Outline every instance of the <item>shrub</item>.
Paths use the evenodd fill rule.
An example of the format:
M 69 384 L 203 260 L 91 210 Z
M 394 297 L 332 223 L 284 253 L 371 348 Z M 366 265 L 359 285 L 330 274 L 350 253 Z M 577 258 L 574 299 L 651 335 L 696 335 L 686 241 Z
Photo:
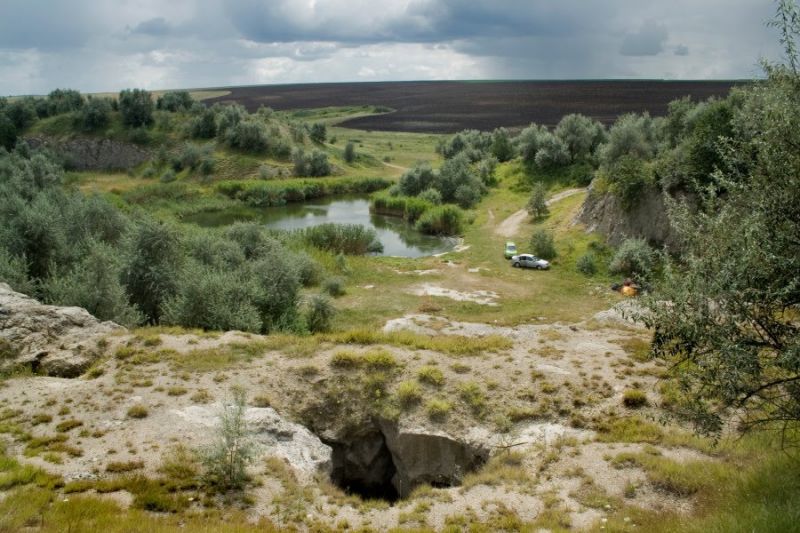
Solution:
M 423 201 L 429 202 L 431 204 L 436 205 L 440 205 L 442 202 L 442 198 L 440 193 L 436 189 L 430 188 L 423 191 L 419 194 L 417 198 Z
M 401 194 L 408 196 L 416 196 L 422 192 L 433 187 L 436 176 L 430 165 L 426 163 L 416 165 L 407 171 L 402 175 L 398 184 Z
M 245 418 L 246 406 L 246 397 L 244 389 L 238 387 L 232 389 L 231 395 L 224 404 L 219 417 L 219 423 L 215 436 L 215 442 L 203 453 L 203 463 L 205 467 L 205 476 L 211 484 L 223 490 L 238 489 L 244 486 L 247 480 L 246 467 L 253 459 L 253 448 Z
M 548 132 L 547 134 L 542 135 L 538 141 L 538 147 L 535 158 L 536 165 L 541 168 L 549 168 L 558 167 L 566 165 L 570 162 L 570 157 L 567 145 L 556 136 Z
M 646 187 L 653 181 L 649 169 L 642 160 L 628 155 L 623 155 L 610 168 L 608 176 L 611 185 L 611 189 L 614 194 L 619 197 L 624 209 L 628 210 L 635 206 Z
M 328 298 L 322 295 L 314 295 L 309 299 L 305 316 L 308 327 L 311 332 L 324 332 L 330 330 L 331 325 L 336 311 Z
M 341 296 L 345 294 L 344 283 L 342 279 L 337 277 L 328 278 L 324 283 L 323 286 L 324 291 L 333 297 Z
M 419 381 L 438 387 L 440 387 L 444 382 L 444 376 L 441 370 L 434 366 L 426 365 L 419 368 L 417 372 L 417 377 Z
M 331 171 L 331 168 L 327 158 L 327 154 L 319 150 L 314 150 L 311 154 L 307 154 L 300 148 L 295 148 L 292 152 L 292 156 L 294 167 L 294 171 L 295 175 L 300 176 L 319 177 L 329 175 Z
M 269 147 L 269 141 L 266 126 L 260 121 L 248 118 L 233 125 L 225 131 L 225 142 L 231 147 L 244 151 L 254 153 L 262 153 L 267 151 Z
M 609 266 L 609 271 L 614 274 L 621 274 L 637 278 L 647 278 L 651 272 L 655 265 L 656 257 L 656 253 L 647 243 L 644 239 L 627 239 L 620 245 Z
M 535 231 L 531 238 L 530 244 L 533 254 L 543 259 L 550 260 L 556 257 L 557 255 L 552 234 L 545 230 L 542 229 Z
M 347 163 L 353 163 L 356 158 L 355 146 L 352 142 L 348 142 L 345 147 L 343 155 L 344 159 Z
M 193 138 L 197 138 L 210 139 L 216 136 L 217 132 L 216 117 L 215 111 L 209 108 L 205 108 L 200 114 L 194 117 L 189 121 L 187 126 L 189 135 Z
M 399 403 L 406 408 L 419 403 L 422 398 L 422 391 L 418 383 L 411 381 L 404 381 L 399 383 L 397 387 L 396 393 Z
M 315 123 L 310 126 L 309 131 L 309 138 L 313 141 L 317 143 L 324 143 L 327 136 L 327 132 L 325 124 L 321 123 Z
M 618 159 L 627 155 L 639 159 L 649 159 L 654 155 L 656 148 L 656 130 L 653 121 L 648 114 L 641 115 L 631 114 L 626 114 L 616 120 L 608 133 L 608 140 L 599 151 L 600 159 L 606 168 L 611 168 Z
M 341 350 L 332 355 L 330 365 L 337 368 L 348 369 L 357 368 L 363 363 L 363 359 L 359 354 L 349 350 Z
M 627 389 L 623 394 L 623 403 L 627 408 L 637 409 L 647 405 L 648 401 L 646 394 L 642 391 L 638 389 Z
M 463 211 L 457 207 L 452 205 L 441 205 L 428 210 L 416 221 L 415 228 L 422 233 L 436 235 L 455 235 L 460 234 L 463 230 Z
M 537 219 L 542 218 L 548 215 L 549 211 L 546 200 L 547 194 L 547 188 L 541 183 L 536 183 L 534 187 L 530 198 L 526 206 L 527 211 L 533 218 Z
M 587 276 L 593 276 L 597 271 L 594 255 L 591 253 L 586 253 L 577 260 L 576 267 L 579 272 Z
M 363 357 L 364 366 L 372 370 L 390 370 L 396 368 L 400 364 L 393 354 L 385 350 L 375 350 L 366 353 Z
M 177 179 L 176 174 L 176 172 L 172 169 L 168 169 L 161 175 L 160 179 L 161 183 L 169 183 L 173 182 Z
M 492 134 L 491 154 L 499 161 L 504 162 L 508 161 L 514 157 L 514 148 L 511 142 L 508 132 L 505 128 L 496 128 Z
M 148 410 L 143 404 L 137 404 L 130 407 L 127 412 L 127 415 L 129 418 L 140 419 L 144 418 L 148 416 Z
M 596 149 L 605 140 L 605 131 L 602 124 L 589 118 L 579 114 L 571 114 L 563 117 L 558 124 L 554 132 L 556 137 L 562 141 L 565 145 L 572 161 L 578 161 L 585 160 L 591 156 Z
M 123 124 L 133 128 L 137 128 L 151 125 L 154 121 L 153 116 L 153 102 L 149 92 L 142 89 L 125 89 L 119 93 L 118 103 L 120 112 L 122 116 Z

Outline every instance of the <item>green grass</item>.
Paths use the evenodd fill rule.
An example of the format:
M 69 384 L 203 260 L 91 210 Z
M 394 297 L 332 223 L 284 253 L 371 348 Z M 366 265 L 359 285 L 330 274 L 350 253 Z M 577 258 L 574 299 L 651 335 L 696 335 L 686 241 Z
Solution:
M 439 368 L 429 365 L 421 366 L 417 371 L 417 378 L 420 382 L 437 387 L 441 387 L 445 381 L 443 373 Z

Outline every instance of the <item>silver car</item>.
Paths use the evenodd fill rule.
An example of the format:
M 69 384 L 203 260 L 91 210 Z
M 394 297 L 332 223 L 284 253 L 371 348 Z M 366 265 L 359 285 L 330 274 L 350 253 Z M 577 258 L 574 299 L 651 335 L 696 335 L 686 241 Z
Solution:
M 511 258 L 511 263 L 513 267 L 532 268 L 542 270 L 549 269 L 550 265 L 548 261 L 536 257 L 530 254 L 519 254 L 521 255 L 516 255 Z

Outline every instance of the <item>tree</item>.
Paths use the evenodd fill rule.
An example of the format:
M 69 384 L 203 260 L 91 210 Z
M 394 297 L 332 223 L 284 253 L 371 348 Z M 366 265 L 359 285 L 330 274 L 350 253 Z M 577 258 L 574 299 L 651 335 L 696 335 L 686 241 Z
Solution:
M 432 188 L 436 177 L 434 172 L 430 165 L 426 163 L 419 163 L 404 173 L 400 179 L 399 186 L 401 193 L 408 196 L 415 196 L 419 194 L 423 191 Z
M 504 162 L 508 161 L 514 157 L 514 148 L 511 142 L 508 132 L 505 128 L 498 128 L 493 131 L 492 135 L 491 154 L 500 162 Z
M 156 105 L 157 109 L 173 112 L 184 111 L 190 110 L 194 102 L 194 101 L 188 91 L 168 91 L 158 98 Z
M 131 303 L 135 305 L 144 313 L 146 320 L 152 323 L 158 323 L 164 302 L 176 292 L 177 282 L 183 259 L 180 247 L 179 235 L 176 229 L 166 224 L 148 219 L 143 219 L 134 229 L 128 239 L 127 252 L 123 269 L 123 278 Z
M 540 258 L 548 260 L 555 258 L 557 254 L 552 233 L 542 229 L 540 229 L 533 233 L 530 243 L 531 248 L 534 254 Z
M 355 146 L 352 142 L 348 142 L 345 147 L 343 156 L 345 161 L 348 163 L 353 163 L 356 158 Z
M 549 211 L 546 200 L 547 194 L 547 188 L 541 183 L 535 183 L 531 196 L 526 207 L 529 214 L 535 219 L 543 218 L 549 214 Z
M 671 211 L 672 220 L 684 243 L 684 256 L 669 262 L 663 280 L 654 296 L 645 300 L 648 312 L 640 318 L 655 330 L 653 354 L 670 362 L 685 399 L 676 410 L 695 422 L 700 431 L 718 433 L 732 417 L 739 429 L 772 428 L 783 430 L 784 437 L 796 439 L 800 413 L 800 324 L 796 321 L 800 307 L 800 150 L 796 149 L 800 122 L 800 78 L 793 67 L 767 65 L 768 80 L 742 90 L 743 104 L 732 117 L 734 136 L 723 143 L 722 163 L 696 209 L 678 203 Z
M 83 97 L 78 91 L 69 89 L 57 89 L 48 94 L 46 105 L 47 115 L 51 116 L 81 110 L 86 102 Z
M 120 92 L 118 100 L 119 104 L 119 108 L 124 125 L 134 128 L 149 126 L 154 122 L 153 115 L 153 103 L 151 95 L 148 91 L 141 89 L 126 89 Z
M 10 150 L 15 146 L 17 137 L 17 130 L 12 120 L 7 117 L 5 113 L 0 110 L 0 147 Z
M 104 128 L 109 125 L 110 119 L 111 106 L 107 99 L 103 98 L 90 98 L 86 104 L 82 109 L 80 113 L 79 120 L 81 128 L 85 130 L 92 131 Z
M 590 157 L 598 146 L 604 141 L 605 135 L 605 131 L 601 123 L 579 114 L 571 114 L 563 117 L 557 126 L 554 133 L 565 145 L 569 154 L 570 159 L 574 162 L 584 160 Z

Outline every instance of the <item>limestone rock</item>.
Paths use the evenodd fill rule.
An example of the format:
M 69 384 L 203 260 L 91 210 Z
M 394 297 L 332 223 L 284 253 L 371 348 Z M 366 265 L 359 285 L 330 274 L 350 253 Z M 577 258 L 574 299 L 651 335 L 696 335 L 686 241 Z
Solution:
M 264 457 L 275 456 L 285 460 L 297 474 L 299 479 L 306 482 L 318 474 L 329 475 L 332 467 L 332 450 L 304 426 L 291 422 L 282 417 L 273 408 L 256 408 L 252 407 L 245 410 L 245 419 L 258 454 Z M 171 411 L 175 415 L 194 426 L 201 426 L 214 429 L 218 424 L 221 407 L 212 408 L 194 405 L 181 410 Z M 264 462 L 256 461 L 259 465 Z
M 84 309 L 77 307 L 62 307 L 42 304 L 28 296 L 15 292 L 6 283 L 0 283 L 0 339 L 9 351 L 0 363 L 4 367 L 19 365 L 29 366 L 36 372 L 58 377 L 75 377 L 81 374 L 101 355 L 97 349 L 97 340 L 124 328 L 112 322 L 101 322 Z
M 381 426 L 396 469 L 392 482 L 400 496 L 407 496 L 415 486 L 428 483 L 434 486 L 450 486 L 459 484 L 464 475 L 481 466 L 489 457 L 489 448 L 452 437 L 446 433 L 419 428 L 403 428 L 391 423 L 383 422 Z
M 126 170 L 134 167 L 152 158 L 152 154 L 147 150 L 135 144 L 114 140 L 79 136 L 65 139 L 60 139 L 44 136 L 35 136 L 24 139 L 33 148 L 43 147 L 48 148 L 60 154 L 65 160 L 65 165 L 69 168 L 82 171 L 91 170 Z

